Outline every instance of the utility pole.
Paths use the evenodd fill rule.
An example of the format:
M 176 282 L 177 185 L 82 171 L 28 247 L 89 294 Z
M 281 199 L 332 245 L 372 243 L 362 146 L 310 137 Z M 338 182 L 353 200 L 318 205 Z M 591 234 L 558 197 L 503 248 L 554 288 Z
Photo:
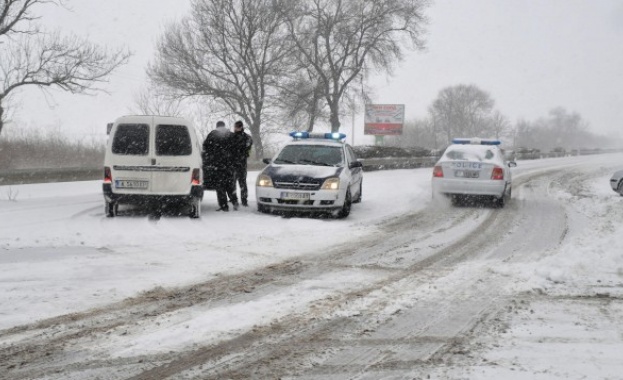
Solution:
M 351 140 L 352 142 L 352 146 L 355 146 L 355 111 L 353 106 L 351 117 L 352 125 L 352 136 Z

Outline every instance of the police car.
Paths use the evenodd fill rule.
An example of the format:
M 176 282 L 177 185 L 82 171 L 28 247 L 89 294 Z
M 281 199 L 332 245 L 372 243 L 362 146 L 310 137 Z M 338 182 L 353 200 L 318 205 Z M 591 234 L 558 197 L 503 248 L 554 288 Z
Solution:
M 504 207 L 505 202 L 511 197 L 512 181 L 510 168 L 516 166 L 515 161 L 506 161 L 503 150 L 499 147 L 501 142 L 497 140 L 474 138 L 457 138 L 445 151 L 434 167 L 432 180 L 433 196 L 441 194 L 452 198 L 453 201 L 467 197 L 486 197 L 491 199 L 500 207 Z
M 613 190 L 623 196 L 623 170 L 619 170 L 614 173 L 611 178 L 610 181 L 611 186 Z
M 350 213 L 352 203 L 359 203 L 362 198 L 363 165 L 357 158 L 351 146 L 342 141 L 347 135 L 340 133 L 331 133 L 313 134 L 306 132 L 293 132 L 289 134 L 294 140 L 285 145 L 273 159 L 265 159 L 264 162 L 268 164 L 257 177 L 256 186 L 256 198 L 259 211 L 264 213 L 286 211 L 320 213 L 327 213 L 339 218 L 346 218 Z

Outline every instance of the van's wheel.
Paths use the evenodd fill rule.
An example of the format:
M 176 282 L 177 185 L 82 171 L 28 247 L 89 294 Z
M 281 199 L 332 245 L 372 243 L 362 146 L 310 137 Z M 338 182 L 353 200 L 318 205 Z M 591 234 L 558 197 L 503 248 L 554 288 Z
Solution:
M 190 203 L 191 209 L 189 216 L 194 219 L 200 218 L 201 214 L 201 198 L 193 198 Z
M 118 204 L 114 202 L 111 202 L 105 201 L 105 213 L 106 217 L 115 217 L 118 213 Z
M 346 194 L 343 206 L 340 210 L 337 215 L 338 218 L 346 218 L 350 214 L 352 203 L 352 199 L 351 194 L 349 188 L 346 193 Z

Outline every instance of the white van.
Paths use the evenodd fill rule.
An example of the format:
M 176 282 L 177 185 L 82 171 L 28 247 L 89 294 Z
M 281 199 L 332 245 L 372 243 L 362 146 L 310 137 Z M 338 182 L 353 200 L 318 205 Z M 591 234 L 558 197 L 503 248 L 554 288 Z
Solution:
M 190 217 L 199 219 L 201 211 L 201 201 L 203 197 L 203 182 L 201 144 L 194 128 L 190 122 L 182 118 L 176 117 L 140 115 L 119 117 L 115 122 L 108 125 L 108 140 L 105 153 L 103 190 L 105 201 L 105 215 L 111 218 L 117 214 L 119 204 L 148 204 L 155 203 L 161 205 L 168 202 L 184 203 L 190 206 Z

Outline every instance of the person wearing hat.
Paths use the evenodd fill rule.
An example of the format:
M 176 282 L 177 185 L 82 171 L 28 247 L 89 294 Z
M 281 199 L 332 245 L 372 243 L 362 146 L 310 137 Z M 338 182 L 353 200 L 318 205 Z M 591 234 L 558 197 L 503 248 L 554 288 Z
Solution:
M 217 199 L 219 207 L 216 211 L 229 211 L 227 197 L 231 199 L 235 210 L 238 206 L 238 201 L 235 189 L 234 176 L 232 162 L 232 153 L 233 133 L 227 129 L 223 121 L 217 121 L 215 129 L 208 134 L 203 144 L 203 152 L 204 180 L 212 184 L 216 191 L 217 195 Z
M 251 136 L 244 132 L 243 122 L 239 120 L 235 122 L 234 127 L 232 149 L 232 160 L 234 176 L 234 183 L 233 187 L 234 197 L 236 197 L 236 183 L 240 189 L 240 199 L 243 206 L 248 206 L 247 169 L 247 162 L 253 142 Z

